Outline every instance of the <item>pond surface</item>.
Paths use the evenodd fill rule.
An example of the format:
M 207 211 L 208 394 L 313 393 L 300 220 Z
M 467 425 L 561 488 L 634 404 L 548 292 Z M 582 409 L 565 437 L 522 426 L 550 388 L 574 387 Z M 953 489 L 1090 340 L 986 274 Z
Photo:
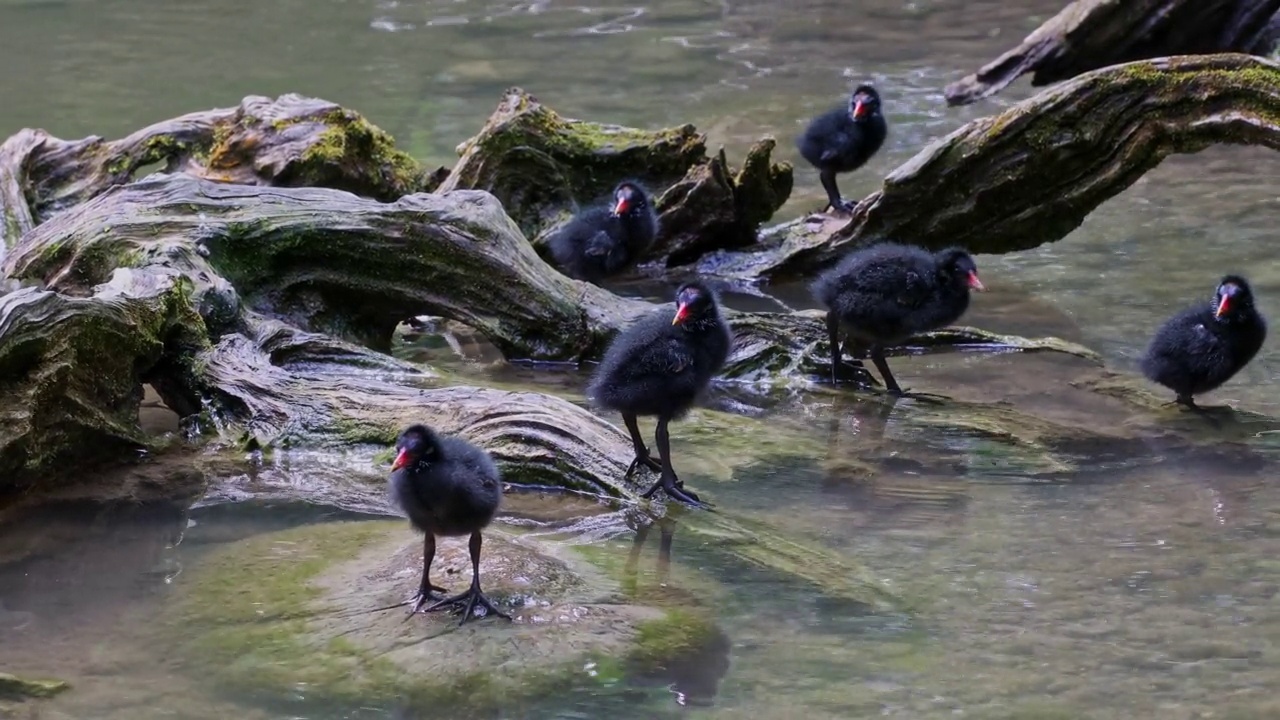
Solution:
M 912 613 L 877 613 L 851 606 L 811 583 L 748 568 L 719 551 L 695 517 L 675 512 L 670 576 L 656 577 L 657 532 L 641 551 L 641 577 L 713 613 L 726 643 L 678 677 L 563 694 L 550 703 L 504 708 L 502 717 L 911 718 L 1263 718 L 1280 716 L 1280 496 L 1272 436 L 1234 418 L 1215 424 L 1155 410 L 1136 422 L 1132 413 L 1071 391 L 1080 363 L 1044 356 L 953 354 L 891 360 L 902 384 L 1051 419 L 1071 437 L 991 439 L 921 405 L 820 391 L 759 401 L 742 427 L 707 409 L 672 428 L 677 467 L 687 484 L 714 500 L 724 515 L 836 553 L 912 601 Z M 850 81 L 871 78 L 881 88 L 892 131 L 885 149 L 864 170 L 841 180 L 845 195 L 860 198 L 931 139 L 1030 94 L 1025 79 L 998 98 L 968 108 L 946 109 L 941 88 L 1004 51 L 1059 7 L 1059 0 L 890 2 L 685 0 L 651 3 L 314 0 L 146 2 L 138 0 L 0 0 L 0 136 L 33 125 L 63 137 L 120 135 L 182 112 L 235 104 L 246 94 L 306 93 L 353 107 L 389 131 L 423 163 L 450 164 L 455 146 L 477 131 L 507 86 L 521 86 L 567 116 L 646 127 L 693 122 L 736 157 L 764 133 L 779 136 L 781 158 L 796 161 L 790 141 L 811 114 L 838 102 Z M 334 470 L 380 478 L 370 459 L 299 457 L 254 466 L 195 509 L 60 507 L 6 522 L 0 539 L 0 670 L 68 679 L 74 690 L 17 718 L 431 718 L 429 709 L 360 705 L 318 708 L 304 702 L 305 691 L 264 698 L 213 684 L 147 632 L 208 554 L 267 532 L 369 515 L 263 499 L 253 482 L 305 484 L 308 474 Z M 1014 256 L 977 258 L 990 293 L 978 298 L 967 321 L 997 331 L 1066 337 L 1096 348 L 1117 370 L 1130 370 L 1157 322 L 1187 303 L 1206 298 L 1226 271 L 1247 273 L 1265 314 L 1280 306 L 1280 268 L 1271 245 L 1280 207 L 1280 159 L 1261 148 L 1217 148 L 1164 163 L 1058 243 Z M 468 379 L 580 397 L 585 375 L 502 366 L 483 348 L 468 348 L 463 361 L 445 344 L 412 338 L 399 352 Z M 1268 415 L 1280 414 L 1275 342 L 1241 376 L 1206 400 Z M 579 500 L 510 497 L 502 526 L 513 533 L 531 519 L 557 527 L 588 512 Z M 814 173 L 801 167 L 784 219 L 816 209 L 823 197 Z M 623 530 L 570 537 L 621 559 L 632 549 L 633 533 Z M 794 287 L 778 290 L 795 307 L 806 301 Z

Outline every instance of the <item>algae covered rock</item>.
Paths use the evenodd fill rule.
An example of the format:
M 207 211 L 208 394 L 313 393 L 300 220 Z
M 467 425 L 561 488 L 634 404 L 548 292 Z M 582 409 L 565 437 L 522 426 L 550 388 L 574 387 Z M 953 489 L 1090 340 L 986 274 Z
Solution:
M 671 634 L 712 638 L 705 616 L 632 603 L 620 597 L 618 584 L 571 552 L 490 528 L 480 569 L 487 594 L 512 613 L 515 622 L 487 619 L 457 627 L 457 617 L 434 613 L 405 618 L 406 608 L 381 609 L 407 599 L 416 587 L 421 569 L 421 542 L 402 521 L 366 521 L 311 526 L 260 536 L 216 550 L 183 576 L 164 624 L 181 665 L 226 689 L 263 698 L 296 698 L 329 705 L 405 705 L 455 717 L 476 717 L 523 708 L 576 689 L 619 685 L 630 671 L 648 672 L 690 648 Z M 470 580 L 465 540 L 439 542 L 432 580 L 457 592 Z
M 0 671 L 0 699 L 48 698 L 58 694 L 70 688 L 69 684 L 63 681 L 42 679 L 29 679 Z

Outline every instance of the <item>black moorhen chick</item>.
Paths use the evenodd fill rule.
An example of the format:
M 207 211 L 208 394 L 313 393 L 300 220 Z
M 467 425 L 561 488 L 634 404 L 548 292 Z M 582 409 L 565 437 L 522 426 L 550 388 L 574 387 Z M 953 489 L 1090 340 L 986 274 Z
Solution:
M 812 285 L 813 296 L 829 308 L 826 319 L 832 355 L 832 379 L 835 383 L 840 365 L 839 329 L 843 327 L 848 341 L 854 344 L 853 357 L 860 358 L 866 350 L 884 380 L 888 391 L 897 396 L 906 396 L 889 370 L 883 352 L 884 347 L 896 344 L 915 334 L 944 327 L 958 320 L 970 304 L 970 289 L 986 290 L 978 277 L 975 263 L 966 251 L 956 247 L 932 253 L 918 247 L 883 243 L 852 253 L 818 278 Z
M 865 84 L 856 88 L 847 107 L 837 108 L 813 119 L 803 135 L 798 138 L 797 145 L 801 155 L 818 170 L 821 182 L 828 195 L 831 208 L 838 211 L 850 211 L 857 203 L 842 199 L 836 183 L 836 174 L 851 172 L 862 166 L 880 149 L 887 135 L 887 123 L 881 112 L 880 96 L 873 86 Z
M 471 620 L 475 606 L 483 606 L 488 613 L 509 619 L 482 593 L 479 578 L 479 564 L 482 542 L 481 530 L 491 522 L 498 508 L 502 492 L 498 470 L 486 452 L 460 438 L 438 435 L 424 425 L 412 425 L 402 432 L 396 443 L 398 453 L 393 464 L 390 485 L 392 499 L 408 516 L 412 525 L 424 533 L 423 573 L 419 590 L 413 600 L 412 614 L 431 601 L 437 601 L 425 608 L 427 612 L 461 606 L 463 613 L 461 624 Z M 443 600 L 433 593 L 446 591 L 429 581 L 430 568 L 435 554 L 436 536 L 458 536 L 470 534 L 470 552 L 473 574 L 470 590 Z
M 1176 392 L 1176 402 L 1196 409 L 1193 396 L 1214 390 L 1232 377 L 1254 357 L 1266 338 L 1266 322 L 1255 308 L 1251 288 L 1243 277 L 1228 274 L 1221 280 L 1212 303 L 1203 303 L 1187 309 L 1171 318 L 1159 329 L 1141 361 L 1142 370 L 1146 377 Z
M 651 497 L 660 486 L 674 499 L 696 506 L 705 506 L 695 493 L 684 489 L 672 468 L 667 423 L 683 416 L 727 360 L 733 341 L 732 333 L 720 314 L 715 296 L 704 284 L 692 282 L 681 285 L 676 294 L 677 309 L 674 314 L 668 309 L 658 310 L 640 319 L 615 339 L 604 356 L 587 392 L 599 405 L 620 412 L 633 443 L 635 458 L 628 469 L 627 477 L 641 464 L 661 472 L 661 479 L 644 493 L 643 497 Z M 655 436 L 661 463 L 651 456 L 639 432 L 636 417 L 657 416 Z
M 613 194 L 615 202 L 611 209 L 600 207 L 591 208 L 578 215 L 548 240 L 550 253 L 557 266 L 568 276 L 595 283 L 621 272 L 636 262 L 652 244 L 658 232 L 658 219 L 645 189 L 635 181 L 624 181 L 615 188 Z

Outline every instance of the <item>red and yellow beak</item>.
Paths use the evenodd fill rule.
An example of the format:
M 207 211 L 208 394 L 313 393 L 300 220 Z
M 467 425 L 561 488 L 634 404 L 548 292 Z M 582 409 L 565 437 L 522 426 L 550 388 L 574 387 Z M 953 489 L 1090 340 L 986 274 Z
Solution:
M 629 210 L 630 204 L 629 200 L 624 197 L 618 199 L 616 204 L 612 212 L 616 216 L 621 216 Z
M 980 280 L 976 272 L 977 271 L 970 271 L 968 275 L 968 283 L 969 287 L 980 292 L 985 292 L 986 288 Z
M 1221 318 L 1230 311 L 1230 296 L 1224 294 L 1221 299 L 1215 312 L 1215 318 Z
M 685 321 L 689 315 L 689 307 L 687 303 L 680 303 L 678 307 L 672 322 L 672 325 L 676 325 Z
M 855 102 L 852 113 L 853 120 L 861 119 L 866 115 L 868 111 L 866 102 L 859 97 Z
M 395 471 L 405 467 L 409 462 L 409 457 L 407 449 L 400 449 L 392 465 L 392 470 Z

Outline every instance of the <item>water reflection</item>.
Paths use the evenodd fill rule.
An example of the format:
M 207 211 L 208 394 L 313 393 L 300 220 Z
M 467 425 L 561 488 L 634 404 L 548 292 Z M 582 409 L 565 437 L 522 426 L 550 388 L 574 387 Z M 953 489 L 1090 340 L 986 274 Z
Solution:
M 845 389 L 762 396 L 717 386 L 706 405 L 744 418 L 699 411 L 677 432 L 691 484 L 706 485 L 727 518 L 750 518 L 766 531 L 748 539 L 691 516 L 638 520 L 586 501 L 547 512 L 511 495 L 505 521 L 531 535 L 557 533 L 566 543 L 606 547 L 626 564 L 625 592 L 716 612 L 716 632 L 653 680 L 696 703 L 715 698 L 708 717 L 1261 718 L 1280 716 L 1275 690 L 1280 674 L 1280 486 L 1275 481 L 1278 429 L 1242 411 L 1202 416 L 1135 409 L 1072 386 L 1087 368 L 1067 358 L 957 355 L 902 358 L 903 373 L 958 398 L 941 409 Z M 735 158 L 762 134 L 778 137 L 778 159 L 796 160 L 789 139 L 814 112 L 838 101 L 853 78 L 882 85 L 893 130 L 885 150 L 849 180 L 851 197 L 870 194 L 888 172 L 947 131 L 1029 94 L 1024 82 L 993 101 L 949 111 L 940 100 L 945 83 L 995 57 L 1063 0 L 861 3 L 855 13 L 841 0 L 635 3 L 395 1 L 159 4 L 114 0 L 100 3 L 0 3 L 0 55 L 11 67 L 49 70 L 5 75 L 0 136 L 30 125 L 67 137 L 124 135 L 149 122 L 255 95 L 299 91 L 338 101 L 369 116 L 426 164 L 453 163 L 456 145 L 476 132 L 507 86 L 522 85 L 567 115 L 649 128 L 693 122 Z M 201 561 L 201 550 L 269 530 L 339 517 L 333 510 L 264 502 L 183 509 L 149 505 L 71 506 L 7 515 L 0 537 L 0 668 L 68 677 L 76 687 L 40 717 L 293 718 L 297 709 L 252 701 L 207 706 L 202 679 L 182 676 L 144 638 L 170 579 Z M 1102 207 L 1063 242 L 1018 255 L 978 258 L 994 285 L 966 320 L 995 331 L 1064 337 L 1101 349 L 1115 367 L 1128 368 L 1156 324 L 1224 271 L 1253 268 L 1263 312 L 1280 292 L 1280 266 L 1272 261 L 1280 159 L 1249 148 L 1215 148 L 1192 157 L 1171 159 Z M 884 618 L 833 601 L 831 588 L 751 565 L 730 552 L 760 538 L 803 541 L 827 549 L 916 602 L 917 615 Z M 445 326 L 404 351 L 461 379 L 558 393 L 579 400 L 586 373 L 510 366 L 472 332 Z M 292 452 L 243 476 L 224 474 L 220 500 L 245 500 L 271 485 L 323 497 L 329 475 L 347 482 L 371 461 Z M 1274 350 L 1266 350 L 1241 376 L 1206 400 L 1269 412 L 1280 406 Z M 655 718 L 640 689 L 557 700 L 537 718 Z M 805 286 L 721 289 L 729 306 L 766 311 L 813 307 Z M 1047 427 L 994 438 L 960 422 L 1011 408 Z M 814 172 L 800 163 L 794 197 L 781 216 L 801 217 L 823 200 Z M 619 293 L 666 303 L 680 278 L 619 283 Z M 310 717 L 385 717 L 385 710 L 329 710 Z M 395 717 L 437 717 L 429 708 Z M 367 491 L 381 498 L 381 477 Z
M 641 681 L 667 683 L 678 704 L 710 707 L 730 666 L 731 641 L 719 624 L 713 626 L 709 635 L 698 639 L 690 648 L 655 672 L 642 677 Z M 628 525 L 634 527 L 635 533 L 623 570 L 623 591 L 630 596 L 678 593 L 670 584 L 670 572 L 673 541 L 680 522 L 669 516 L 655 516 L 645 511 L 638 510 L 628 514 Z M 641 556 L 651 530 L 656 524 L 660 537 L 656 555 L 655 572 L 650 588 L 642 586 L 639 570 Z

